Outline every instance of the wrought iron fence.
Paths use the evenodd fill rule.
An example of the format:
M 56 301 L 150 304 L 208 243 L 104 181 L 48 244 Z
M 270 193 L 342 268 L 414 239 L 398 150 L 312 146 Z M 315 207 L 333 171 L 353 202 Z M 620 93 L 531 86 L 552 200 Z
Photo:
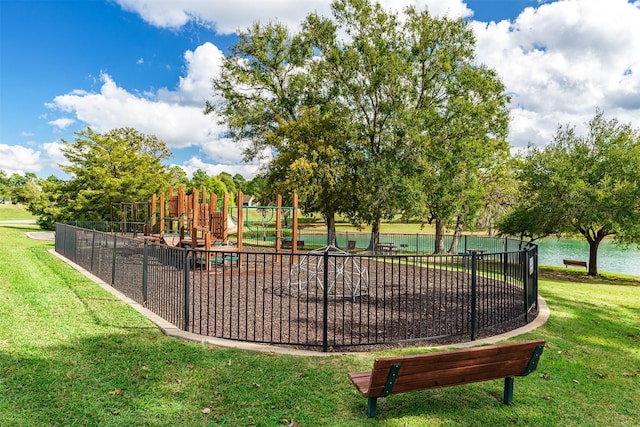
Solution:
M 116 233 L 80 228 L 73 225 L 57 224 L 55 248 L 58 252 L 181 329 L 203 335 L 235 340 L 305 347 L 326 351 L 368 348 L 376 346 L 460 336 L 476 339 L 479 333 L 519 320 L 528 322 L 530 310 L 537 308 L 537 247 L 509 239 L 469 237 L 462 242 L 460 253 L 445 255 L 413 253 L 407 235 L 381 235 L 376 241 L 384 245 L 377 250 L 348 253 L 350 239 L 359 249 L 360 235 L 350 234 L 336 239 L 339 247 L 295 253 L 254 248 L 243 252 L 194 250 L 158 244 Z M 432 237 L 417 235 L 415 248 L 433 241 Z M 305 245 L 311 235 L 304 234 Z

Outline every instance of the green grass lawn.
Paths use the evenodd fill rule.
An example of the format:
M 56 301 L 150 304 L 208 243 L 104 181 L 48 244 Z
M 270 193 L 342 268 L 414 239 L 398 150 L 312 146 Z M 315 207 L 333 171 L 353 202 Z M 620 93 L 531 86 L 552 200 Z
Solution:
M 384 353 L 304 357 L 249 352 L 181 341 L 164 336 L 142 316 L 48 253 L 53 243 L 27 239 L 23 234 L 36 226 L 0 226 L 0 412 L 0 426 L 194 426 L 203 425 L 258 426 L 473 426 L 637 426 L 640 419 L 640 282 L 634 278 L 591 279 L 577 272 L 569 275 L 553 270 L 544 274 L 539 288 L 551 309 L 551 317 L 544 326 L 515 340 L 544 338 L 548 342 L 536 372 L 515 381 L 514 403 L 510 406 L 501 405 L 502 380 L 392 396 L 378 400 L 378 419 L 367 420 L 364 414 L 366 402 L 349 383 L 347 372 L 368 369 L 375 355 L 413 353 L 416 349 L 388 351 Z
M 29 212 L 28 212 L 24 206 L 12 205 L 14 204 L 8 205 L 0 204 L 0 221 L 19 220 L 32 220 L 36 218 Z

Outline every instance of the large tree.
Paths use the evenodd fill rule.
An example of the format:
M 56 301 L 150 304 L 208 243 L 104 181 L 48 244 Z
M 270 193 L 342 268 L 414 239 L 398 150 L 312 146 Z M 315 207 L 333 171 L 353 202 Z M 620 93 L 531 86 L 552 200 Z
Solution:
M 501 222 L 501 231 L 533 236 L 567 233 L 580 233 L 589 243 L 588 275 L 598 275 L 597 258 L 598 248 L 604 237 L 611 236 L 624 243 L 640 242 L 640 130 L 634 129 L 628 124 L 621 124 L 616 119 L 606 120 L 602 111 L 597 111 L 596 115 L 588 124 L 588 135 L 579 136 L 573 126 L 565 125 L 559 127 L 552 142 L 543 148 L 531 147 L 525 155 L 519 175 L 523 185 L 522 205 Z
M 370 224 L 375 235 L 380 229 L 381 220 L 403 212 L 428 213 L 443 224 L 452 217 L 473 216 L 471 210 L 478 191 L 477 174 L 495 161 L 495 152 L 506 149 L 505 139 L 508 118 L 504 88 L 493 71 L 473 64 L 474 40 L 470 27 L 461 20 L 439 19 L 409 7 L 401 17 L 368 0 L 337 0 L 332 3 L 333 16 L 329 19 L 311 13 L 303 23 L 300 33 L 292 35 L 280 24 L 255 25 L 242 34 L 213 84 L 220 99 L 207 104 L 206 112 L 218 111 L 228 126 L 233 139 L 251 142 L 246 154 L 255 159 L 269 147 L 274 159 L 264 175 L 273 174 L 268 182 L 308 184 L 314 188 L 301 198 L 302 205 L 324 207 L 320 212 L 330 222 L 334 212 L 347 214 L 353 222 Z M 333 150 L 331 161 L 325 156 L 316 169 L 318 143 Z M 325 186 L 325 194 L 320 198 L 314 189 L 322 186 L 322 177 L 331 175 L 335 185 Z M 305 136 L 300 130 L 307 128 L 310 120 L 316 122 Z
M 419 12 L 411 7 L 407 12 L 407 21 L 412 67 L 412 86 L 417 89 L 412 93 L 414 129 L 412 138 L 419 165 L 418 184 L 422 183 L 423 202 L 415 207 L 423 210 L 436 225 L 435 253 L 444 251 L 444 229 L 446 225 L 455 225 L 456 235 L 460 234 L 463 226 L 472 225 L 480 206 L 484 191 L 481 179 L 490 169 L 501 165 L 508 157 L 508 145 L 505 140 L 508 130 L 509 115 L 507 107 L 509 99 L 505 92 L 504 86 L 494 71 L 475 62 L 475 37 L 469 25 L 462 20 L 436 19 L 430 16 L 427 11 Z M 457 250 L 455 239 L 450 250 Z
M 167 189 L 171 175 L 168 167 L 162 162 L 171 155 L 164 142 L 153 136 L 143 134 L 131 128 L 118 128 L 105 133 L 97 133 L 89 128 L 76 133 L 75 141 L 63 141 L 62 151 L 69 163 L 61 165 L 61 169 L 70 175 L 70 179 L 63 183 L 52 180 L 43 189 L 51 188 L 56 195 L 48 199 L 57 204 L 55 210 L 49 209 L 49 213 L 59 217 L 50 219 L 106 220 L 110 219 L 112 202 L 130 202 L 150 200 L 151 195 Z
M 273 197 L 274 193 L 290 196 L 293 191 L 299 195 L 299 207 L 306 212 L 321 212 L 328 228 L 328 237 L 327 244 L 335 244 L 335 215 L 343 211 L 351 198 L 352 191 L 349 184 L 352 180 L 353 174 L 349 167 L 348 145 L 343 134 L 344 130 L 340 124 L 337 115 L 323 114 L 318 109 L 308 108 L 302 110 L 297 120 L 281 124 L 278 134 L 273 143 L 276 148 L 286 145 L 271 162 L 266 176 L 268 192 L 262 196 Z

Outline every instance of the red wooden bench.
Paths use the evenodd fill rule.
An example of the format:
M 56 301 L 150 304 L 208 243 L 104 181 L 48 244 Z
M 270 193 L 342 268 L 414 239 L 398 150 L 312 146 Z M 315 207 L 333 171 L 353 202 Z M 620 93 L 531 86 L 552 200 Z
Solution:
M 563 262 L 565 266 L 566 267 L 570 266 L 585 267 L 585 269 L 588 269 L 588 265 L 587 262 L 583 261 L 573 260 L 563 259 Z
M 419 355 L 379 358 L 375 360 L 371 371 L 349 373 L 349 377 L 358 390 L 368 399 L 366 414 L 370 418 L 376 415 L 377 398 L 400 393 L 505 378 L 503 400 L 504 404 L 510 404 L 513 398 L 514 377 L 527 375 L 535 370 L 544 346 L 545 340 L 537 340 L 510 344 L 497 345 Z

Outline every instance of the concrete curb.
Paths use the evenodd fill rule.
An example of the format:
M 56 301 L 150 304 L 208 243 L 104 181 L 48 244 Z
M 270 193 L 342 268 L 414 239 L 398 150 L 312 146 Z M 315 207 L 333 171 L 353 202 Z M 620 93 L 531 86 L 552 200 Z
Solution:
M 237 349 L 300 356 L 324 356 L 370 354 L 374 352 L 343 352 L 325 353 L 314 351 L 293 349 L 264 344 L 250 343 L 239 341 L 209 337 L 184 331 L 152 312 L 114 288 L 87 270 L 59 254 L 53 248 L 49 252 L 97 284 L 111 294 L 129 305 L 152 322 L 167 336 L 196 342 L 204 344 Z M 550 311 L 543 298 L 539 296 L 538 302 L 539 306 L 539 313 L 536 319 L 527 325 L 499 335 L 462 343 L 423 347 L 428 349 L 465 348 L 496 343 L 534 330 L 544 324 L 549 317 Z
M 50 232 L 46 231 L 48 232 L 29 232 L 25 233 L 27 237 L 36 240 L 41 240 L 54 241 L 55 239 L 55 232 Z

